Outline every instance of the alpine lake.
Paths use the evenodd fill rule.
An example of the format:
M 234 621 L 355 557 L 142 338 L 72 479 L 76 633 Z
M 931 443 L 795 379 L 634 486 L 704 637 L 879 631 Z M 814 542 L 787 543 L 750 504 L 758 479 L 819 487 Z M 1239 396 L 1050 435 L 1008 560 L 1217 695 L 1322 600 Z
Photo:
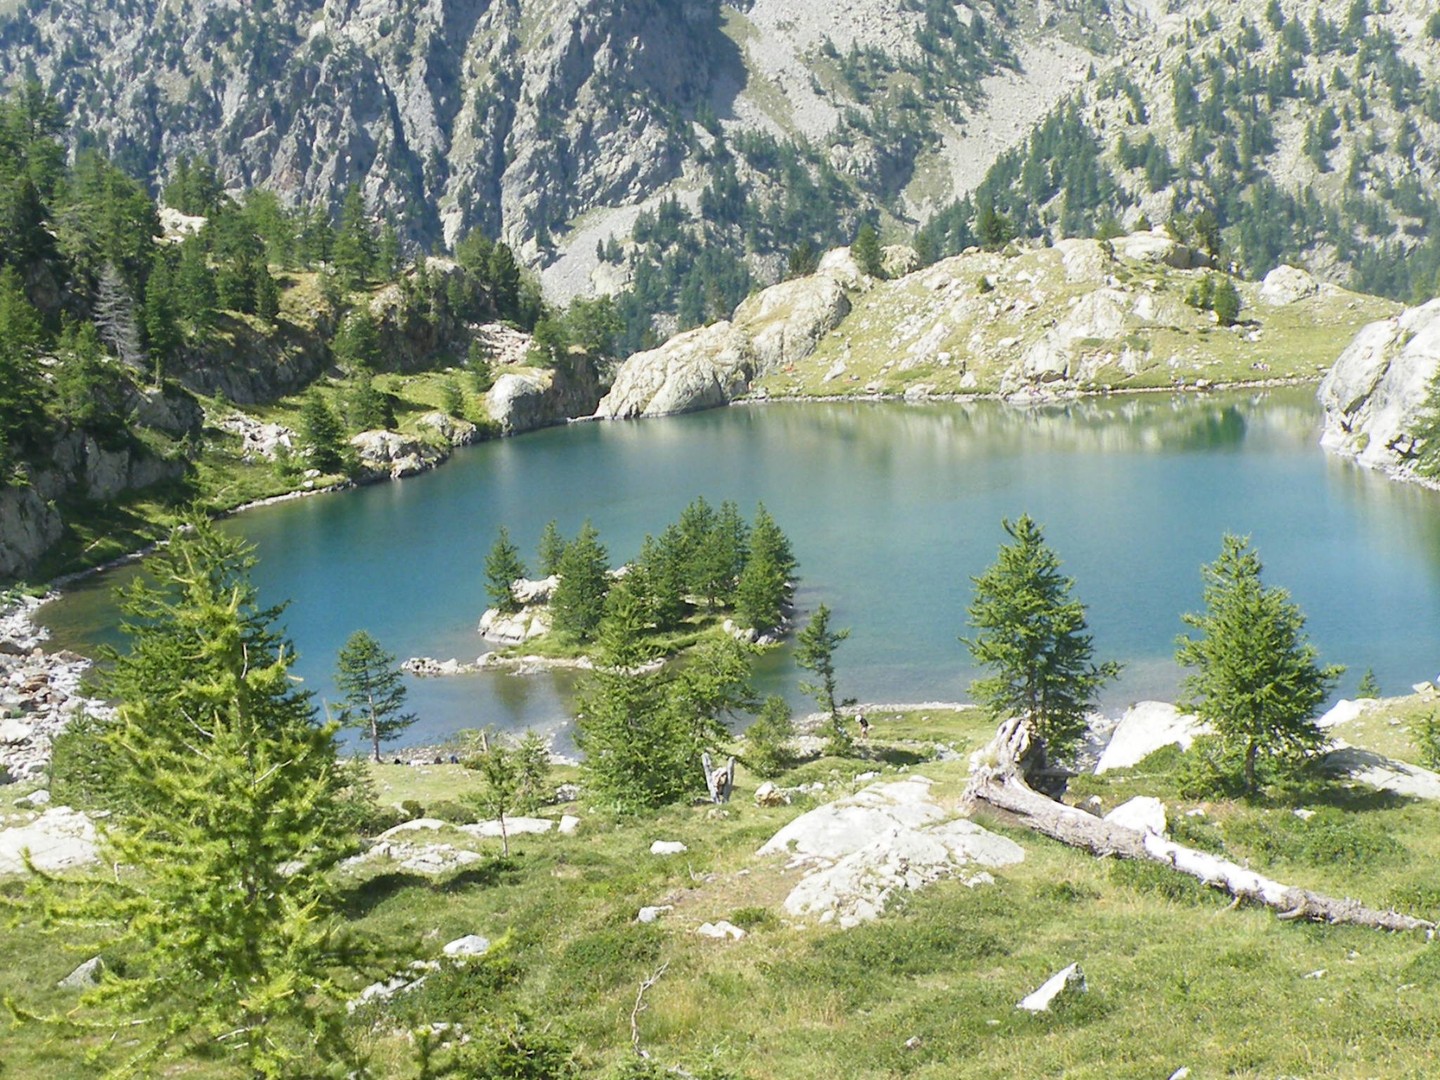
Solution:
M 321 703 L 338 698 L 332 679 L 336 654 L 350 632 L 364 627 L 395 655 L 471 661 L 488 649 L 475 628 L 485 606 L 484 559 L 502 524 L 533 566 L 536 540 L 552 517 L 569 538 L 590 518 L 616 566 L 635 554 L 645 533 L 659 533 L 698 494 L 715 504 L 733 498 L 748 518 L 762 501 L 791 539 L 800 562 L 798 619 L 824 601 L 852 636 L 835 652 L 840 691 L 868 703 L 961 701 L 977 673 L 962 642 L 973 583 L 1006 539 L 1001 522 L 1029 512 L 1042 526 L 1087 608 L 1098 658 L 1120 660 L 1125 671 L 1101 699 L 1107 711 L 1144 699 L 1175 700 L 1183 674 L 1172 661 L 1182 613 L 1201 608 L 1200 564 L 1215 559 L 1224 532 L 1250 535 L 1265 564 L 1265 582 L 1286 587 L 1308 616 L 1308 630 L 1324 661 L 1348 665 L 1337 696 L 1351 692 L 1368 666 L 1388 694 L 1435 675 L 1440 656 L 1440 494 L 1387 480 L 1323 453 L 1318 444 L 1320 412 L 1311 387 L 1188 395 L 1115 396 L 1024 408 L 998 403 L 768 403 L 635 423 L 578 423 L 461 450 L 442 468 L 416 478 L 250 510 L 222 525 L 255 545 L 262 602 L 290 601 L 282 622 L 300 652 L 295 672 Z M 573 748 L 569 710 L 576 674 L 484 672 L 410 681 L 409 705 L 420 717 L 403 742 L 434 745 L 461 728 L 534 729 L 553 734 L 559 751 Z M 88 653 L 104 642 L 121 645 L 113 588 L 140 570 L 133 565 L 79 581 L 40 613 L 57 645 Z M 757 686 L 806 710 L 787 643 L 757 659 Z

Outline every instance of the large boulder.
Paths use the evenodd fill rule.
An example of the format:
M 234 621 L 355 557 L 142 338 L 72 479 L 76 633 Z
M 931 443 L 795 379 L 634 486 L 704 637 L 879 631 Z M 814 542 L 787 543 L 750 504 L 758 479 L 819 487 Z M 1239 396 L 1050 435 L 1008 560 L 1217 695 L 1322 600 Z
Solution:
M 970 868 L 1001 867 L 1022 861 L 1025 852 L 1018 845 L 955 815 L 933 799 L 930 780 L 916 775 L 905 780 L 876 784 L 807 813 L 786 825 L 759 850 L 759 855 L 789 855 L 793 866 L 803 866 L 809 871 L 784 901 L 786 913 L 849 927 L 878 916 L 899 892 L 917 889 Z M 961 879 L 971 887 L 994 880 L 982 869 Z
M 390 431 L 376 430 L 358 434 L 349 440 L 358 457 L 360 470 L 358 478 L 363 481 L 387 478 L 400 479 L 426 471 L 442 461 L 448 456 L 448 448 L 436 443 Z
M 1288 265 L 1281 265 L 1269 272 L 1264 279 L 1259 290 L 1259 297 L 1262 302 L 1271 306 L 1285 306 L 1315 295 L 1319 292 L 1319 282 L 1305 270 Z
M 611 419 L 663 416 L 723 405 L 745 389 L 756 372 L 756 355 L 749 335 L 726 320 L 676 336 L 657 349 L 630 356 L 617 373 L 610 393 L 599 403 L 595 416 Z
M 99 862 L 98 839 L 94 823 L 85 813 L 62 806 L 50 808 L 29 824 L 0 831 L 0 874 L 24 872 L 26 852 L 37 870 L 50 874 Z
M 777 284 L 746 300 L 736 310 L 734 323 L 749 335 L 755 356 L 756 374 L 772 372 L 810 357 L 824 336 L 840 324 L 852 309 L 843 284 L 831 275 L 818 274 Z
M 1319 396 L 1325 415 L 1321 444 L 1328 451 L 1354 458 L 1360 465 L 1411 476 L 1425 440 L 1421 432 L 1429 391 L 1440 369 L 1440 299 L 1426 304 L 1364 327 L 1342 354 L 1320 385 Z
M 1209 256 L 1183 244 L 1168 235 L 1161 226 L 1149 232 L 1141 232 L 1115 238 L 1109 242 L 1117 256 L 1134 261 L 1165 265 L 1177 269 L 1209 268 L 1213 263 Z
M 1197 735 L 1208 733 L 1209 728 L 1192 715 L 1182 713 L 1173 704 L 1148 701 L 1138 703 L 1126 711 L 1094 768 L 1097 774 L 1118 768 L 1131 768 L 1156 750 L 1173 745 L 1187 750 Z

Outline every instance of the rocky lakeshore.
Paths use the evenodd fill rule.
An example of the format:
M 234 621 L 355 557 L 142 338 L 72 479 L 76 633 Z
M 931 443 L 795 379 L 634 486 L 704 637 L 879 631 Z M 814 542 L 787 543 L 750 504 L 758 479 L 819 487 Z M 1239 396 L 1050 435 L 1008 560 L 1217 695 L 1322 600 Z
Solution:
M 81 712 L 98 713 L 109 709 L 103 703 L 82 694 L 82 682 L 93 661 L 68 651 L 47 652 L 41 647 L 48 633 L 34 622 L 34 614 L 44 601 L 33 597 L 10 598 L 0 615 L 0 779 L 27 780 L 41 776 L 49 762 L 52 740 Z

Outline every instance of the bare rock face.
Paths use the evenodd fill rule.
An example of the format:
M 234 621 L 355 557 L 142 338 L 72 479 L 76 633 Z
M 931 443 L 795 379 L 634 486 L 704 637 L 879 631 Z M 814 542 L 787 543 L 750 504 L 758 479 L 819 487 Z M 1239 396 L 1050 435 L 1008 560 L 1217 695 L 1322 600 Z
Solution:
M 774 371 L 804 359 L 813 353 L 822 337 L 839 325 L 850 312 L 851 304 L 842 284 L 833 276 L 821 274 L 775 285 L 744 301 L 735 312 L 734 323 L 750 335 L 759 374 Z
M 661 416 L 719 406 L 746 388 L 756 371 L 756 356 L 749 335 L 724 321 L 678 335 L 657 349 L 631 356 L 618 372 L 610 392 L 600 403 L 595 416 L 610 419 L 629 419 L 644 416 Z
M 808 358 L 826 335 L 839 326 L 851 310 L 850 293 L 871 283 L 844 248 L 826 254 L 815 275 L 777 284 L 744 301 L 736 310 L 733 322 L 722 322 L 681 334 L 656 349 L 630 357 L 617 374 L 610 393 L 602 401 L 595 415 L 603 418 L 624 419 L 686 412 L 723 405 L 747 390 L 753 377 L 779 370 Z
M 513 434 L 566 422 L 568 418 L 590 415 L 600 400 L 599 382 L 593 367 L 586 362 L 577 361 L 568 369 L 544 369 L 524 367 L 510 370 L 500 376 L 486 395 L 486 407 L 492 420 L 504 434 Z
M 1355 459 L 1359 464 L 1406 477 L 1414 475 L 1417 458 L 1425 443 L 1420 431 L 1428 394 L 1440 368 L 1440 299 L 1407 310 L 1397 317 L 1366 325 L 1334 365 L 1320 386 L 1319 397 L 1326 413 L 1321 445 L 1331 452 Z
M 1311 274 L 1304 270 L 1288 265 L 1281 265 L 1268 273 L 1262 283 L 1259 293 L 1261 301 L 1271 306 L 1285 306 L 1315 295 L 1319 290 L 1320 284 Z
M 414 437 L 388 431 L 376 430 L 360 433 L 349 440 L 358 455 L 361 470 L 359 478 L 362 482 L 385 478 L 400 479 L 426 471 L 448 457 L 448 450 Z

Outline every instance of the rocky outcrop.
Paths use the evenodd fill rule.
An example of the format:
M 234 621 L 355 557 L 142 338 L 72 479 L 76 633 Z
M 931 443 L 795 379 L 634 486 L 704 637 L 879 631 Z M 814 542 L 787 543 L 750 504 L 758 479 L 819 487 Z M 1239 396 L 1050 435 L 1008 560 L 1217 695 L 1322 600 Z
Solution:
M 491 419 L 505 435 L 514 434 L 563 423 L 572 418 L 591 415 L 600 401 L 599 375 L 588 360 L 572 353 L 567 365 L 555 368 L 514 368 L 499 376 L 485 397 L 486 407 Z
M 1365 467 L 1379 469 L 1401 477 L 1413 478 L 1428 445 L 1424 432 L 1428 397 L 1440 370 L 1440 299 L 1364 327 L 1336 362 L 1320 386 L 1319 395 L 1325 416 L 1321 444 L 1326 450 L 1352 458 Z
M 632 355 L 618 371 L 611 390 L 599 404 L 595 416 L 610 419 L 664 416 L 723 405 L 745 390 L 756 371 L 754 348 L 748 335 L 725 321 L 677 335 L 657 349 Z
M 1282 265 L 1270 271 L 1263 280 L 1259 293 L 1260 300 L 1270 306 L 1286 306 L 1315 295 L 1320 289 L 1320 284 L 1308 271 L 1288 265 Z
M 392 431 L 375 430 L 361 433 L 351 438 L 350 443 L 357 456 L 359 468 L 355 477 L 358 482 L 365 483 L 383 479 L 402 479 L 431 469 L 449 457 L 449 446 Z
M 811 356 L 825 336 L 842 323 L 851 310 L 850 293 L 869 287 L 870 281 L 855 264 L 846 248 L 827 253 L 815 275 L 777 284 L 742 302 L 732 319 L 677 335 L 659 348 L 631 356 L 619 370 L 609 393 L 600 403 L 595 415 L 609 419 L 662 416 L 720 406 L 745 392 L 756 376 L 787 369 Z
M 971 886 L 994 882 L 985 869 L 1009 866 L 1024 860 L 1022 847 L 946 810 L 931 796 L 931 780 L 916 776 L 904 780 L 878 784 L 811 811 L 786 825 L 759 850 L 760 855 L 781 854 L 791 856 L 791 866 L 805 866 L 809 872 L 793 889 L 783 904 L 788 914 L 849 927 L 878 916 L 895 897 L 974 867 L 979 871 L 961 879 Z

